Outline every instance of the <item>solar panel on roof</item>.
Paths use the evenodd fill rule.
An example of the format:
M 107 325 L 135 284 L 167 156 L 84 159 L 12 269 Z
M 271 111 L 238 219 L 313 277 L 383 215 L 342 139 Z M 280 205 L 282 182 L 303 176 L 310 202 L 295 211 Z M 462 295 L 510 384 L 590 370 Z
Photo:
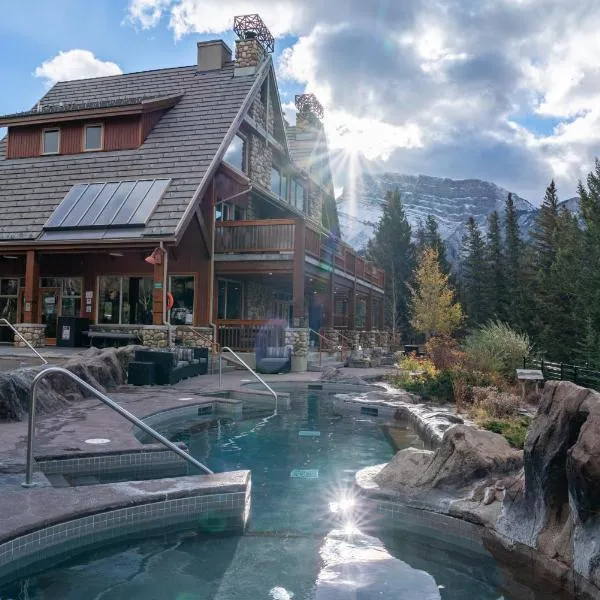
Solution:
M 53 213 L 44 227 L 46 230 L 114 228 L 133 227 L 144 227 L 170 182 L 167 178 L 158 180 L 145 180 L 80 184 L 73 186 Z

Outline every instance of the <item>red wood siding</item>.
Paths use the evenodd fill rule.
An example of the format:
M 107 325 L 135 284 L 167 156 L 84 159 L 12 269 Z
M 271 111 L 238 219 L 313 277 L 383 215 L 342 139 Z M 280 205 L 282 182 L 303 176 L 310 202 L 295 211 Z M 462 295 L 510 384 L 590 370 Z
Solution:
M 38 156 L 41 150 L 41 134 L 42 128 L 38 126 L 32 127 L 13 127 L 9 128 L 8 137 L 8 143 L 7 158 L 11 159 L 16 158 L 22 158 Z
M 83 127 L 82 123 L 65 124 L 60 126 L 60 154 L 76 154 L 82 152 L 83 146 Z
M 115 150 L 134 149 L 140 146 L 140 135 L 139 130 L 140 124 L 140 120 L 138 116 L 126 117 L 112 119 L 105 122 L 104 133 L 104 150 L 109 151 Z
M 141 143 L 143 143 L 147 137 L 154 127 L 162 117 L 167 111 L 166 110 L 161 110 L 143 114 L 141 118 Z

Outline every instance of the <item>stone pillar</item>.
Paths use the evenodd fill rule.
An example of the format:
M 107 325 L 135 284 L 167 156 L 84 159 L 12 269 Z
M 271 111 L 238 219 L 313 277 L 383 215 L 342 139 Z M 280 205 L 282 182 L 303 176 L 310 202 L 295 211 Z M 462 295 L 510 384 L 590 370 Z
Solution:
M 307 362 L 309 342 L 309 330 L 302 328 L 287 328 L 285 335 L 286 346 L 288 345 L 292 347 L 292 371 L 295 372 L 307 371 Z
M 141 328 L 141 332 L 142 344 L 151 348 L 167 348 L 170 346 L 169 333 L 170 328 L 167 326 L 156 326 L 145 326 Z
M 356 331 L 354 330 L 348 329 L 346 335 L 349 340 L 351 350 L 357 350 L 360 345 L 360 331 Z
M 25 323 L 21 323 L 19 324 L 15 324 L 15 329 L 34 347 L 41 347 L 45 346 L 45 324 Z M 15 335 L 14 338 L 14 347 L 27 347 L 27 345 L 19 336 Z
M 37 321 L 38 317 L 39 285 L 39 255 L 33 250 L 28 250 L 26 256 L 25 288 L 24 297 L 24 312 L 23 319 L 24 323 L 33 324 Z

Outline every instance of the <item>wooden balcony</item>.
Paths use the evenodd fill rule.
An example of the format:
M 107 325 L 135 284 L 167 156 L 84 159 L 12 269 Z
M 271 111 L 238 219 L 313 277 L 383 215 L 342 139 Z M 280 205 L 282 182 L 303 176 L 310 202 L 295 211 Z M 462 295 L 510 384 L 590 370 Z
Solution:
M 295 220 L 273 219 L 274 220 L 238 221 L 231 221 L 217 222 L 215 237 L 215 253 L 263 253 L 293 251 L 295 242 Z
M 216 222 L 215 253 L 250 253 L 261 254 L 283 252 L 294 252 L 296 244 L 296 222 L 291 219 L 273 219 L 267 220 Z M 359 256 L 348 245 L 332 239 L 325 234 L 314 229 L 307 223 L 305 229 L 305 254 L 328 264 L 333 263 L 336 269 L 382 288 L 384 287 L 384 271 Z

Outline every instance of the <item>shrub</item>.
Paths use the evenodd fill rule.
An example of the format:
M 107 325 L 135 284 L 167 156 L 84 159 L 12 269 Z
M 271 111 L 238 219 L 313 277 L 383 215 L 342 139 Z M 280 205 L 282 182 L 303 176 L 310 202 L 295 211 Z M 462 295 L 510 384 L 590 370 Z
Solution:
M 517 414 L 520 407 L 520 401 L 518 397 L 509 393 L 499 391 L 493 388 L 489 388 L 489 393 L 479 402 L 479 406 L 490 416 L 498 418 L 504 418 L 514 416 Z
M 432 337 L 427 343 L 425 348 L 435 367 L 440 370 L 449 369 L 453 368 L 461 364 L 464 360 L 464 353 L 459 349 L 458 344 L 454 339 L 449 336 Z
M 528 428 L 531 422 L 531 417 L 522 417 L 517 419 L 499 420 L 488 420 L 482 423 L 482 426 L 486 429 L 502 435 L 506 438 L 510 445 L 517 448 L 522 449 L 525 442 Z
M 489 373 L 499 372 L 512 379 L 515 375 L 515 369 L 521 365 L 524 357 L 528 356 L 531 350 L 529 338 L 526 334 L 521 334 L 510 328 L 507 324 L 498 321 L 489 323 L 472 332 L 465 340 L 465 349 L 467 362 L 471 368 Z

